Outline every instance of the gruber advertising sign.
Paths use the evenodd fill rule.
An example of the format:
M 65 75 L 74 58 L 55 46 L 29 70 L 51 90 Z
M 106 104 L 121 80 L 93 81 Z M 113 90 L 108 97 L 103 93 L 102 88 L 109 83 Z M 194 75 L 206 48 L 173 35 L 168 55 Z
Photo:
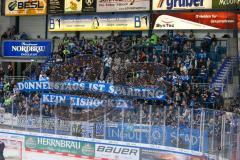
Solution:
M 161 14 L 153 14 L 153 22 L 154 26 L 153 29 L 156 30 L 167 30 L 172 29 L 170 30 L 182 29 L 186 29 L 190 30 L 193 29 L 202 30 L 211 29 L 215 30 L 222 29 L 236 29 L 237 27 L 237 16 L 235 13 L 229 12 L 183 12 L 181 13 Z
M 5 3 L 5 15 L 8 16 L 21 16 L 38 15 L 45 15 L 47 12 L 47 0 L 6 0 Z
M 38 41 L 24 41 L 18 40 L 20 41 L 4 41 L 2 45 L 3 52 L 3 56 L 8 57 L 22 58 L 31 57 L 47 57 L 51 56 L 52 50 L 52 43 L 50 40 Z
M 197 9 L 211 9 L 212 7 L 212 0 L 153 0 L 152 6 L 153 10 L 176 10 Z
M 117 12 L 134 11 L 149 11 L 150 9 L 150 0 L 97 0 L 97 12 Z

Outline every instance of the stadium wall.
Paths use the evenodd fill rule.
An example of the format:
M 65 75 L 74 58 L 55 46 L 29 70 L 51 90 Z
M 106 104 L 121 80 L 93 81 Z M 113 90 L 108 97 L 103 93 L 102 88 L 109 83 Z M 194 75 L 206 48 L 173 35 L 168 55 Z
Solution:
M 42 37 L 40 38 L 45 38 L 46 26 L 46 16 L 21 16 L 23 17 L 19 17 L 19 29 L 20 33 L 24 32 L 28 34 L 31 38 L 36 39 L 39 34 Z
M 8 17 L 0 16 L 0 23 L 1 21 L 0 26 L 0 36 L 3 32 L 7 31 L 7 30 L 10 26 L 15 25 L 15 17 Z M 5 23 L 2 23 L 3 22 Z
M 6 148 L 4 154 L 6 157 L 16 152 L 21 154 L 16 155 L 15 159 L 22 160 L 36 160 L 34 159 L 43 160 L 57 159 L 60 160 L 78 160 L 82 159 L 84 160 L 88 159 L 103 160 L 120 160 L 124 159 L 133 160 L 158 160 L 167 158 L 186 160 L 193 159 L 204 160 L 208 159 L 203 154 L 198 152 L 182 149 L 154 145 L 123 142 L 104 140 L 85 138 L 80 138 L 67 136 L 33 133 L 18 131 L 0 129 L 0 136 L 6 144 Z M 14 141 L 22 145 L 14 148 L 10 146 Z M 6 142 L 11 142 L 10 144 Z

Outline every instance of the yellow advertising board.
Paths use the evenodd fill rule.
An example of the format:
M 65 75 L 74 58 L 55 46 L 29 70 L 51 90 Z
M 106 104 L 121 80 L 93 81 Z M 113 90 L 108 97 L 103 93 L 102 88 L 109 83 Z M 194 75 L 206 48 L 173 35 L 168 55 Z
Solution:
M 47 12 L 47 0 L 6 0 L 5 3 L 5 16 L 21 16 L 38 15 L 45 15 Z
M 149 28 L 149 14 L 116 14 L 114 15 L 90 15 L 74 16 L 52 17 L 49 20 L 49 31 L 109 31 L 116 30 L 114 31 L 129 30 L 148 30 Z

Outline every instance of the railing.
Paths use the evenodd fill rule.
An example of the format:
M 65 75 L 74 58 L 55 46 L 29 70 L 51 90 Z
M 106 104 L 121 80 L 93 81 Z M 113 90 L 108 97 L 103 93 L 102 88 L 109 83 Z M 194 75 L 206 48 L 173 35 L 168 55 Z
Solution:
M 26 76 L 6 76 L 3 78 L 9 82 L 12 82 L 13 80 L 14 83 L 23 81 L 28 80 L 30 80 L 30 78 Z
M 34 98 L 26 97 L 25 100 L 19 101 L 12 97 L 12 103 L 4 104 L 0 109 L 0 124 L 1 128 L 8 128 L 16 130 L 64 135 L 111 140 L 139 143 L 158 145 L 198 151 L 210 156 L 232 160 L 234 159 L 240 159 L 239 155 L 240 137 L 240 115 L 233 113 L 203 108 L 195 109 L 186 106 L 184 107 L 166 107 L 155 105 L 150 105 L 139 103 L 133 103 L 131 108 L 126 108 L 113 103 L 107 103 L 98 107 L 77 108 L 73 106 L 66 106 L 59 104 L 43 104 L 41 100 L 34 100 Z

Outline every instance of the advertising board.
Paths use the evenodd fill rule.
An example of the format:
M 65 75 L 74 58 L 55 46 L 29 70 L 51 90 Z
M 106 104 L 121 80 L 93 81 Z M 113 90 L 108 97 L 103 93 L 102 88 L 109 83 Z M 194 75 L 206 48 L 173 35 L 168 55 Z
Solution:
M 65 13 L 69 13 L 82 12 L 82 2 L 83 4 L 82 0 L 65 0 L 65 4 L 64 11 Z
M 152 19 L 153 17 L 153 25 L 154 25 L 153 29 L 156 30 L 167 30 L 171 29 L 172 30 L 183 29 L 187 29 L 191 30 L 192 29 L 203 30 L 210 29 L 214 30 L 223 29 L 236 29 L 237 25 L 237 17 L 235 13 L 231 12 L 182 12 L 180 13 L 160 14 L 153 14 Z
M 182 154 L 178 153 L 174 153 L 165 151 L 154 150 L 142 149 L 141 152 L 141 159 L 139 160 L 206 160 L 208 159 L 204 156 L 197 156 Z
M 235 10 L 240 8 L 240 0 L 211 0 L 213 1 L 212 4 L 213 2 L 212 6 L 213 4 L 213 9 L 224 9 L 231 10 L 229 9 Z
M 178 148 L 174 148 L 154 145 L 122 142 L 103 140 L 104 139 L 85 138 L 69 136 L 59 135 L 52 135 L 43 133 L 29 132 L 0 129 L 0 140 L 2 140 L 6 143 L 6 147 L 4 151 L 4 155 L 6 159 L 23 160 L 51 160 L 55 159 L 60 160 L 75 160 L 84 159 L 125 160 L 154 160 L 169 159 L 178 160 L 182 158 L 182 160 L 206 160 L 202 153 Z
M 64 12 L 64 0 L 48 0 L 48 13 L 51 14 L 63 14 Z
M 44 40 L 40 41 L 34 40 L 29 41 L 27 40 L 14 40 L 16 41 L 7 40 L 2 43 L 2 52 L 4 57 L 26 58 L 39 57 L 47 57 L 51 56 L 52 52 L 52 41 L 48 40 Z
M 25 139 L 25 146 L 26 150 L 41 150 L 54 152 L 59 154 L 60 153 L 69 155 L 80 156 L 80 155 L 85 156 L 89 156 L 94 157 L 95 155 L 95 144 L 93 143 L 83 142 L 71 140 L 61 139 L 52 138 L 44 137 L 26 136 Z
M 192 9 L 190 10 L 199 9 L 211 9 L 212 7 L 212 0 L 153 0 L 152 6 L 153 10 L 157 11 L 158 10 L 181 10 Z
M 123 0 L 125 1 L 119 0 L 97 0 L 97 12 L 118 12 L 135 11 L 149 11 L 150 9 L 150 0 Z
M 126 159 L 127 160 L 138 160 L 140 156 L 140 149 L 138 148 L 131 147 L 119 146 L 103 144 L 96 144 L 95 147 L 95 157 L 98 158 L 107 158 L 116 160 L 117 159 L 122 160 Z
M 49 22 L 49 31 L 101 31 L 120 30 L 118 31 L 125 30 L 148 30 L 149 28 L 149 15 L 147 14 L 118 14 L 114 15 L 90 15 L 74 16 L 50 17 Z
M 47 0 L 12 0 L 6 0 L 5 3 L 5 16 L 22 16 L 39 15 L 45 15 L 47 12 Z
M 238 30 L 240 30 L 240 14 L 238 14 Z

